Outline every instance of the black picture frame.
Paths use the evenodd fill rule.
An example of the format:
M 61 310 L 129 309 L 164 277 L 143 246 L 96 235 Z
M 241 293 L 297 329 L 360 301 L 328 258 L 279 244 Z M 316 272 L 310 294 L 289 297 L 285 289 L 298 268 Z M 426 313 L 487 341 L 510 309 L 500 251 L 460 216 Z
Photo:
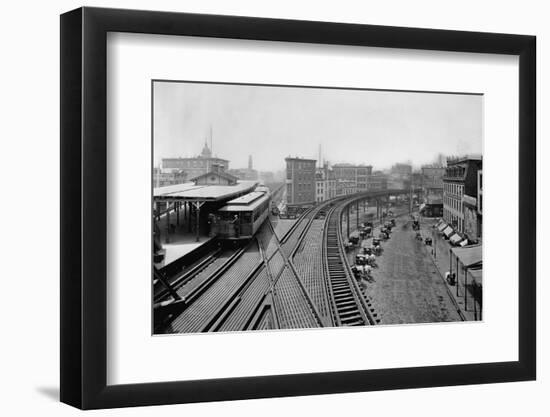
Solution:
M 61 276 L 61 401 L 83 409 L 89 409 L 320 394 L 532 380 L 536 378 L 536 117 L 536 38 L 532 36 L 273 19 L 145 11 L 94 8 L 85 7 L 61 15 Z M 107 32 L 121 32 L 346 45 L 515 55 L 519 56 L 519 250 L 519 361 L 507 362 L 265 376 L 108 386 L 106 382 L 107 368 L 106 313 L 107 174 L 106 47 Z

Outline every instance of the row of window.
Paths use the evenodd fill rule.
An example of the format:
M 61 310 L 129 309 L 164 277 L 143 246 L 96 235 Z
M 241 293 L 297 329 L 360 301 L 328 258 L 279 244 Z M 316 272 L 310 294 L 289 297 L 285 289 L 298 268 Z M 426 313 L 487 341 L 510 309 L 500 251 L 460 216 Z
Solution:
M 443 203 L 444 201 L 444 205 L 462 213 L 463 211 L 463 204 L 461 200 L 456 200 L 458 199 L 447 197 L 449 196 L 444 196 Z
M 447 224 L 449 224 L 463 234 L 464 230 L 464 222 L 462 219 L 455 215 L 451 213 L 448 209 L 444 209 L 443 218 Z
M 464 185 L 460 184 L 450 183 L 444 183 L 444 191 L 447 193 L 462 195 L 464 194 Z

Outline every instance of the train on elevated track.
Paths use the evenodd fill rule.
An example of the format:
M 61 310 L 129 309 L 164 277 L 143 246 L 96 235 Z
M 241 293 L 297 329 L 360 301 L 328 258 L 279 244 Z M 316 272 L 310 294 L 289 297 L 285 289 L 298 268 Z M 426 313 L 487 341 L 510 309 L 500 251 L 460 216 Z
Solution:
M 243 241 L 250 240 L 268 217 L 271 207 L 271 194 L 270 189 L 263 185 L 259 185 L 252 192 L 232 200 L 213 214 L 210 219 L 211 229 L 211 233 L 222 240 Z

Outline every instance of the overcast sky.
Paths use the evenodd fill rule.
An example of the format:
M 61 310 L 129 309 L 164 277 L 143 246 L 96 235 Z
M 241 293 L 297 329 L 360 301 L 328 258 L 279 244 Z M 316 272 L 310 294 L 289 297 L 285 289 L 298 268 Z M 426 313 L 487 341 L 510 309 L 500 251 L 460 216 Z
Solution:
M 453 155 L 482 152 L 482 96 L 474 95 L 415 93 L 359 90 L 253 86 L 168 82 L 154 82 L 154 158 L 157 165 L 163 157 L 194 156 L 199 154 L 207 137 L 210 146 L 210 126 L 213 133 L 213 151 L 215 155 L 230 160 L 230 168 L 246 168 L 249 153 L 253 156 L 254 169 L 273 171 L 284 169 L 284 158 L 289 155 L 317 159 L 321 144 L 323 158 L 333 163 L 346 162 L 373 165 L 374 169 L 389 168 L 393 163 L 409 161 L 416 165 L 432 162 L 437 154 Z

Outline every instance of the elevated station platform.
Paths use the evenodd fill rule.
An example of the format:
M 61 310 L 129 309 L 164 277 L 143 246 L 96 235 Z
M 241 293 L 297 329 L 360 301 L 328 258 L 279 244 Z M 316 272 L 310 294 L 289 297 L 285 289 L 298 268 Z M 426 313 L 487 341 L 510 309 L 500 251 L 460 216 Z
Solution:
M 212 239 L 209 235 L 210 231 L 209 216 L 214 213 L 230 201 L 252 192 L 258 186 L 258 181 L 235 181 L 230 184 L 207 183 L 203 184 L 192 182 L 154 188 L 153 192 L 154 202 L 154 229 L 156 254 L 164 255 L 162 260 L 154 264 L 159 269 L 177 269 L 186 258 L 192 258 L 195 254 L 199 255 L 208 250 L 212 243 Z M 209 179 L 217 180 L 224 175 L 214 173 L 204 174 Z

